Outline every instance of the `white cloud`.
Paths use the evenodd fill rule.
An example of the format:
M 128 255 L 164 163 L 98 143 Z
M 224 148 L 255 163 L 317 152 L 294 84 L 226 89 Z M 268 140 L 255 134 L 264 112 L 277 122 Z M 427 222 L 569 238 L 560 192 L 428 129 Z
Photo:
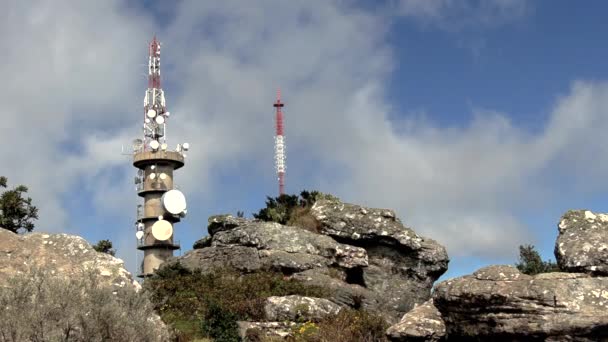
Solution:
M 518 20 L 530 13 L 532 9 L 529 1 L 523 0 L 485 0 L 481 1 L 477 0 L 398 0 L 395 4 L 397 14 L 417 21 L 422 24 L 427 26 L 449 30 L 457 30 L 472 27 L 495 27 Z
M 249 7 L 238 1 L 213 2 L 183 1 L 176 3 L 175 13 L 157 33 L 163 42 L 163 75 L 168 104 L 172 113 L 168 132 L 171 145 L 187 140 L 193 145 L 185 168 L 178 171 L 177 181 L 190 195 L 190 208 L 211 200 L 230 202 L 221 192 L 216 170 L 227 165 L 241 167 L 238 160 L 248 160 L 242 174 L 263 176 L 272 166 L 253 161 L 271 161 L 273 127 L 271 106 L 277 86 L 284 92 L 288 149 L 288 181 L 335 192 L 350 202 L 397 209 L 406 225 L 447 245 L 452 255 L 503 255 L 515 251 L 516 244 L 528 238 L 529 232 L 515 212 L 526 205 L 554 199 L 546 197 L 557 184 L 551 174 L 580 184 L 570 192 L 597 191 L 608 166 L 602 135 L 606 128 L 608 89 L 605 84 L 580 82 L 555 105 L 544 133 L 535 137 L 508 121 L 506 114 L 476 108 L 473 121 L 464 128 L 438 128 L 433 122 L 409 116 L 394 122 L 387 117 L 398 108 L 385 104 L 384 85 L 395 62 L 385 41 L 387 18 L 345 7 L 344 2 L 306 1 L 299 2 L 263 1 Z M 146 62 L 146 42 L 150 37 L 153 18 L 123 7 L 119 1 L 103 1 L 69 6 L 67 2 L 12 4 L 0 29 L 0 44 L 13 47 L 0 68 L 7 82 L 0 84 L 0 99 L 5 120 L 0 130 L 4 143 L 0 147 L 5 165 L 0 172 L 8 176 L 11 183 L 26 183 L 41 210 L 39 230 L 64 231 L 69 221 L 60 197 L 76 189 L 74 183 L 84 181 L 92 195 L 91 204 L 109 217 L 134 215 L 135 202 L 131 181 L 134 171 L 128 159 L 120 155 L 120 145 L 137 136 L 145 81 L 140 78 Z M 116 226 L 111 238 L 126 250 L 132 231 Z M 419 11 L 430 18 L 447 6 L 463 6 L 446 1 Z M 132 267 L 131 250 L 120 251 Z M 510 5 L 494 3 L 506 12 Z M 307 178 L 294 180 L 295 173 Z

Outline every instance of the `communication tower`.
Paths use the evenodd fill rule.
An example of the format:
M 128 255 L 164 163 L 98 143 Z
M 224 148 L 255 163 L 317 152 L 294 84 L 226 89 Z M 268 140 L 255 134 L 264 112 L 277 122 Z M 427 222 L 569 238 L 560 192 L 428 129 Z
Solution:
M 139 196 L 143 198 L 143 204 L 137 205 L 136 236 L 138 249 L 144 252 L 143 262 L 138 277 L 150 276 L 165 261 L 173 255 L 173 251 L 180 248 L 179 242 L 174 239 L 174 225 L 182 219 L 187 213 L 185 195 L 174 185 L 174 171 L 184 166 L 185 152 L 190 148 L 188 143 L 178 144 L 175 150 L 168 150 L 166 130 L 168 119 L 170 115 L 166 107 L 164 92 L 161 87 L 160 68 L 160 43 L 155 36 L 149 46 L 148 77 L 148 87 L 145 94 L 143 117 L 143 133 L 142 138 L 133 140 L 133 164 L 138 170 L 134 181 Z
M 284 107 L 284 103 L 281 102 L 281 93 L 279 89 L 277 92 L 277 100 L 273 105 L 276 109 L 276 124 L 275 147 L 275 164 L 278 178 L 279 190 L 279 195 L 284 195 L 285 177 L 285 171 L 286 167 L 285 162 L 286 158 L 285 153 L 285 140 L 284 135 L 283 120 L 282 107 Z

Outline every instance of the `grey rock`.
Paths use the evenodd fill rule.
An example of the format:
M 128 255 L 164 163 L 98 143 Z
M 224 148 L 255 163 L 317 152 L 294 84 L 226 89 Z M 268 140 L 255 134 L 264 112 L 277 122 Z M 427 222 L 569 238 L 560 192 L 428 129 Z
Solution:
M 605 275 L 608 275 L 608 214 L 597 214 L 587 210 L 570 210 L 563 215 L 558 225 L 559 234 L 555 246 L 555 255 L 560 269 L 571 272 L 581 272 Z
M 312 321 L 317 322 L 328 316 L 338 314 L 341 309 L 338 305 L 326 299 L 292 295 L 290 296 L 275 296 L 267 298 L 264 308 L 266 319 L 270 321 Z
M 262 268 L 262 266 L 257 249 L 251 247 L 235 246 L 227 246 L 223 247 L 207 247 L 190 251 L 179 257 L 172 258 L 160 267 L 167 267 L 174 262 L 178 262 L 187 269 L 194 270 L 199 269 L 204 273 L 212 271 L 215 269 L 221 269 L 229 267 L 236 270 L 246 273 L 253 272 Z
M 138 292 L 141 286 L 124 267 L 124 262 L 120 259 L 105 253 L 99 253 L 84 239 L 78 236 L 65 234 L 52 234 L 38 233 L 16 234 L 4 229 L 0 228 L 0 286 L 4 284 L 6 279 L 15 274 L 28 272 L 35 268 L 44 269 L 57 276 L 66 278 L 80 276 L 85 272 L 92 271 L 100 275 L 107 285 L 118 287 L 131 286 Z
M 212 239 L 210 235 L 208 235 L 196 241 L 195 242 L 193 245 L 193 249 L 200 249 L 206 247 L 210 247 Z
M 433 283 L 446 271 L 449 260 L 445 248 L 433 240 L 419 236 L 410 227 L 405 227 L 392 210 L 385 209 L 367 208 L 334 200 L 323 199 L 316 202 L 311 209 L 311 213 L 319 223 L 321 233 L 328 235 L 340 242 L 362 247 L 367 251 L 369 266 L 362 269 L 360 285 L 382 295 L 385 300 L 385 309 L 397 314 L 396 320 L 415 306 L 414 305 L 428 300 Z
M 207 227 L 209 235 L 212 236 L 216 234 L 217 232 L 229 230 L 239 226 L 247 222 L 248 220 L 244 218 L 235 217 L 226 213 L 225 215 L 217 215 L 209 217 L 208 222 L 208 227 Z
M 277 223 L 267 222 L 249 222 L 231 230 L 217 232 L 213 237 L 211 246 L 216 247 L 233 246 L 235 245 L 253 247 L 259 250 L 269 250 L 320 256 L 326 258 L 326 264 L 349 268 L 364 266 L 368 266 L 367 254 L 363 248 L 356 247 L 339 243 L 329 237 L 313 233 L 296 227 L 284 226 Z
M 248 341 L 247 337 L 254 332 L 251 330 L 257 330 L 261 336 L 266 337 L 278 337 L 285 338 L 293 335 L 292 332 L 295 328 L 296 329 L 303 325 L 298 323 L 292 322 L 257 322 L 241 321 L 237 321 L 239 331 L 239 335 L 243 341 Z
M 445 340 L 446 334 L 446 327 L 440 313 L 434 305 L 432 299 L 416 307 L 402 317 L 400 322 L 388 328 L 387 333 L 387 337 L 392 341 L 422 341 L 435 342 Z
M 447 335 L 450 339 L 461 340 L 479 340 L 488 339 L 510 341 L 527 340 L 574 340 L 579 341 L 608 340 L 608 277 L 594 277 L 581 273 L 549 273 L 532 276 L 522 274 L 513 266 L 488 266 L 479 270 L 472 275 L 446 280 L 437 285 L 433 294 L 434 304 L 440 311 L 447 328 Z

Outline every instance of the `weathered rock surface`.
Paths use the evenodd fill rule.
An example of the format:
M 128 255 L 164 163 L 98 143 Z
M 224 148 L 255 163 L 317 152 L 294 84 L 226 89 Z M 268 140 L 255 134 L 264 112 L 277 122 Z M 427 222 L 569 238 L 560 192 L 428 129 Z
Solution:
M 444 341 L 446 334 L 446 327 L 440 313 L 434 305 L 432 299 L 416 307 L 402 317 L 400 322 L 390 327 L 387 331 L 387 337 L 392 341 L 426 341 L 431 342 Z
M 0 286 L 4 283 L 8 277 L 14 274 L 28 272 L 36 268 L 47 270 L 62 277 L 82 276 L 83 272 L 91 271 L 99 274 L 110 285 L 119 287 L 132 286 L 138 291 L 141 287 L 124 267 L 123 261 L 108 254 L 96 252 L 86 240 L 78 236 L 65 234 L 48 234 L 40 233 L 16 234 L 4 229 L 0 229 Z
M 276 296 L 267 298 L 264 308 L 265 314 L 265 318 L 270 321 L 313 321 L 317 322 L 328 316 L 338 314 L 341 309 L 340 306 L 326 299 L 293 295 L 289 296 Z
M 608 277 L 595 277 L 581 273 L 548 273 L 531 276 L 520 273 L 514 266 L 487 266 L 470 275 L 444 281 L 437 285 L 433 294 L 434 303 L 440 312 L 447 327 L 447 337 L 456 340 L 482 340 L 487 339 L 505 341 L 552 340 L 569 341 L 597 341 L 608 340 Z
M 400 222 L 392 211 L 383 209 L 370 209 L 333 200 L 319 200 L 310 211 L 312 220 L 317 220 L 321 228 L 321 235 L 298 227 L 284 226 L 276 223 L 251 220 L 224 215 L 213 216 L 209 220 L 209 237 L 198 241 L 194 250 L 174 259 L 190 269 L 200 268 L 204 271 L 217 267 L 230 266 L 244 273 L 262 270 L 274 270 L 310 284 L 329 288 L 333 294 L 330 300 L 339 305 L 364 308 L 384 315 L 389 322 L 396 322 L 416 304 L 422 303 L 430 298 L 430 290 L 434 281 L 447 269 L 448 258 L 445 249 L 434 241 L 420 237 Z
M 369 266 L 361 269 L 360 284 L 377 293 L 381 293 L 386 300 L 385 309 L 395 313 L 397 318 L 414 307 L 414 305 L 428 299 L 428 294 L 435 280 L 446 271 L 449 260 L 445 248 L 433 240 L 421 237 L 410 228 L 404 226 L 392 210 L 366 208 L 358 205 L 343 203 L 336 200 L 319 200 L 311 207 L 311 213 L 320 224 L 321 233 L 333 237 L 336 241 L 362 247 L 367 251 Z
M 248 341 L 247 337 L 253 335 L 267 337 L 280 337 L 284 338 L 292 335 L 292 331 L 302 325 L 301 323 L 289 322 L 260 322 L 238 321 L 237 323 L 239 331 L 239 335 L 244 341 Z M 255 330 L 259 333 L 254 333 Z
M 581 272 L 608 275 L 608 214 L 597 214 L 587 210 L 570 210 L 563 215 L 558 225 L 559 234 L 555 246 L 555 255 L 560 269 L 571 272 Z

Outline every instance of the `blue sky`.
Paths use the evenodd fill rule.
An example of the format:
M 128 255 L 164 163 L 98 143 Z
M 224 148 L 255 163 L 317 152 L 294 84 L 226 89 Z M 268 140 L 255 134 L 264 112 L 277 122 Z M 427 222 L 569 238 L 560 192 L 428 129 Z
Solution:
M 603 40 L 608 25 L 602 16 L 608 5 L 598 0 L 575 6 L 568 1 L 474 0 L 389 0 L 380 2 L 342 1 L 261 1 L 255 6 L 235 0 L 214 3 L 182 0 L 169 7 L 165 1 L 113 1 L 79 3 L 35 1 L 26 5 L 14 0 L 7 5 L 8 19 L 0 24 L 0 43 L 7 48 L 0 70 L 8 81 L 0 86 L 0 97 L 5 109 L 0 151 L 8 161 L 0 169 L 11 184 L 26 183 L 41 210 L 37 231 L 77 233 L 91 242 L 111 238 L 131 272 L 137 263 L 133 221 L 138 200 L 132 182 L 135 170 L 120 148 L 138 136 L 146 79 L 147 43 L 155 33 L 162 42 L 162 77 L 171 116 L 168 134 L 171 145 L 186 141 L 193 145 L 184 167 L 175 175 L 189 202 L 189 216 L 175 228 L 184 253 L 206 233 L 207 216 L 243 210 L 248 215 L 262 207 L 266 196 L 277 192 L 272 156 L 274 115 L 272 105 L 277 87 L 283 90 L 286 120 L 288 193 L 312 188 L 335 194 L 347 202 L 395 209 L 402 221 L 420 234 L 445 244 L 452 260 L 446 278 L 469 273 L 486 264 L 515 262 L 519 243 L 535 243 L 545 258 L 552 258 L 559 217 L 568 209 L 585 208 L 605 213 L 608 154 L 604 138 L 608 123 L 607 48 Z M 105 25 L 94 25 L 102 12 Z

